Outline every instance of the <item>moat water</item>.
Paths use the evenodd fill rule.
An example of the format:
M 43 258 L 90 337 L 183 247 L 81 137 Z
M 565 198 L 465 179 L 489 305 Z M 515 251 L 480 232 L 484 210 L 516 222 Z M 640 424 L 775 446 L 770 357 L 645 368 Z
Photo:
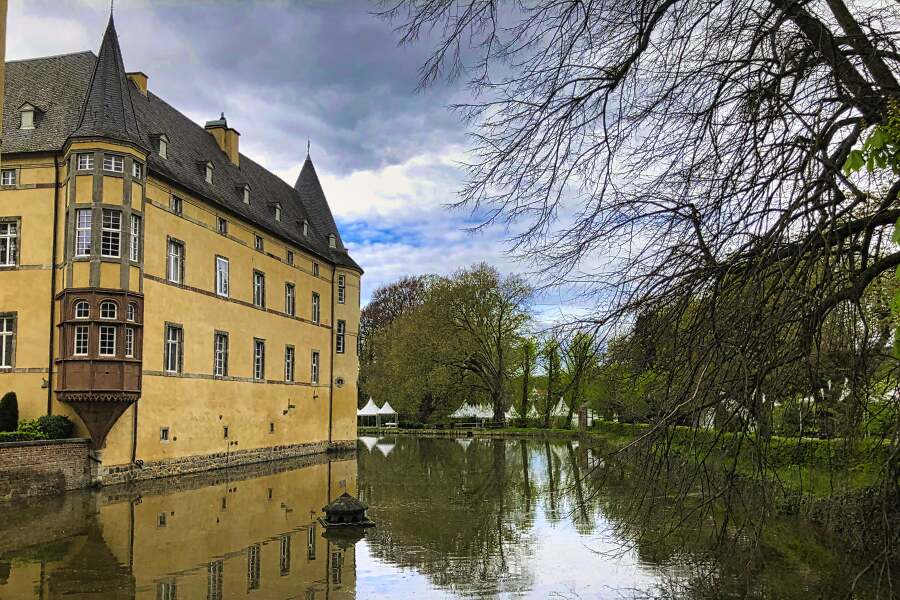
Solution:
M 719 597 L 816 598 L 845 596 L 856 557 L 844 556 L 841 546 L 803 522 L 778 523 L 764 542 L 735 548 L 725 557 L 704 545 L 703 525 L 693 526 L 693 535 L 644 536 L 654 523 L 630 521 L 629 499 L 641 477 L 597 478 L 606 467 L 599 451 L 576 444 L 512 440 L 397 438 L 361 438 L 357 455 L 313 458 L 238 468 L 0 506 L 0 599 L 90 599 L 207 600 L 238 598 L 320 600 L 360 598 L 566 598 Z M 369 516 L 378 524 L 356 543 L 327 534 L 318 520 L 323 505 L 346 490 L 370 504 Z

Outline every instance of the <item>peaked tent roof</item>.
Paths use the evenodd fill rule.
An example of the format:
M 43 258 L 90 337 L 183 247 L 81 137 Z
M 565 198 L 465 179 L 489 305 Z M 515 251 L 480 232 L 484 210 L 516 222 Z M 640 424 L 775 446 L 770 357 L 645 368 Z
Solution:
M 387 401 L 386 401 L 382 407 L 378 409 L 378 415 L 396 415 L 396 412 Z
M 374 402 L 370 396 L 369 400 L 365 406 L 357 411 L 357 416 L 375 416 L 379 414 L 379 410 L 377 406 Z
M 139 128 L 133 105 L 130 91 L 131 85 L 126 74 L 112 14 L 108 24 L 93 71 L 78 123 L 70 138 L 89 138 L 102 137 L 130 143 L 146 150 L 150 147 Z
M 376 448 L 386 457 L 391 453 L 395 446 L 395 444 L 391 443 L 380 442 L 376 444 Z
M 448 417 L 453 419 L 466 418 L 472 418 L 489 419 L 493 417 L 493 409 L 486 405 L 471 405 L 467 402 Z
M 357 439 L 359 439 L 367 449 L 370 453 L 375 446 L 377 442 L 377 438 L 370 436 L 361 436 Z

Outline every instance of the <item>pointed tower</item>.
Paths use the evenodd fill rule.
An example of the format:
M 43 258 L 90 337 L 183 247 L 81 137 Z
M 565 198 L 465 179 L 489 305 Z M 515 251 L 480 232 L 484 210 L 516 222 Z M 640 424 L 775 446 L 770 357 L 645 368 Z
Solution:
M 88 139 L 102 139 L 113 140 L 132 145 L 146 152 L 149 146 L 139 128 L 130 93 L 131 84 L 126 74 L 113 18 L 111 14 L 103 39 L 77 127 L 71 135 L 69 140 Z
M 57 370 L 56 399 L 69 405 L 89 429 L 96 450 L 104 447 L 106 436 L 119 418 L 135 403 L 141 394 L 143 298 L 143 230 L 147 157 L 149 146 L 138 125 L 131 93 L 132 84 L 126 74 L 114 23 L 111 15 L 84 99 L 78 123 L 63 147 L 65 193 L 61 194 L 59 211 L 64 217 L 58 241 L 57 263 L 64 265 L 57 271 L 55 311 L 58 337 L 54 353 Z
M 311 221 L 311 242 L 323 255 L 331 258 L 331 272 L 321 274 L 331 278 L 331 301 L 329 321 L 332 327 L 332 338 L 329 369 L 330 375 L 329 442 L 343 441 L 356 439 L 356 417 L 359 365 L 356 344 L 359 328 L 360 283 L 362 270 L 350 257 L 342 241 L 311 158 L 308 154 L 294 187 Z

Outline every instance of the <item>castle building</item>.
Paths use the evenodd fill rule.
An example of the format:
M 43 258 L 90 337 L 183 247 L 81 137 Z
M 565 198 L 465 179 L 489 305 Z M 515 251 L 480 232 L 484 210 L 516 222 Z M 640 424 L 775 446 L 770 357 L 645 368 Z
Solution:
M 240 134 L 222 116 L 200 127 L 150 91 L 145 73 L 126 73 L 112 17 L 98 51 L 6 62 L 0 183 L 0 394 L 16 392 L 21 420 L 62 413 L 76 422 L 79 434 L 92 439 L 102 475 L 125 473 L 137 478 L 190 470 L 312 452 L 356 443 L 357 353 L 361 268 L 348 256 L 309 155 L 293 188 L 239 151 Z

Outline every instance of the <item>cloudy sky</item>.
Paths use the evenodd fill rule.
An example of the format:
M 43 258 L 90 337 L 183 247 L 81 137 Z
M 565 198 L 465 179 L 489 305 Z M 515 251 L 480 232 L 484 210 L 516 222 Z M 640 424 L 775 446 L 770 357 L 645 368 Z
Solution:
M 446 273 L 484 259 L 504 271 L 527 271 L 507 254 L 501 230 L 490 230 L 474 235 L 465 230 L 475 222 L 469 214 L 449 211 L 444 205 L 454 201 L 463 177 L 456 164 L 465 158 L 467 143 L 464 128 L 447 105 L 466 97 L 462 86 L 443 83 L 416 94 L 417 69 L 428 50 L 427 43 L 399 48 L 391 24 L 373 14 L 377 7 L 364 1 L 247 2 L 145 2 L 117 0 L 116 23 L 127 69 L 148 73 L 150 89 L 200 124 L 224 111 L 230 124 L 241 132 L 241 150 L 292 184 L 299 172 L 309 137 L 313 158 L 343 236 L 356 260 L 366 269 L 363 302 L 379 284 L 413 273 Z M 109 1 L 10 0 L 6 59 L 10 60 L 98 48 L 108 16 Z M 542 297 L 542 312 L 555 312 L 558 299 L 552 294 Z

